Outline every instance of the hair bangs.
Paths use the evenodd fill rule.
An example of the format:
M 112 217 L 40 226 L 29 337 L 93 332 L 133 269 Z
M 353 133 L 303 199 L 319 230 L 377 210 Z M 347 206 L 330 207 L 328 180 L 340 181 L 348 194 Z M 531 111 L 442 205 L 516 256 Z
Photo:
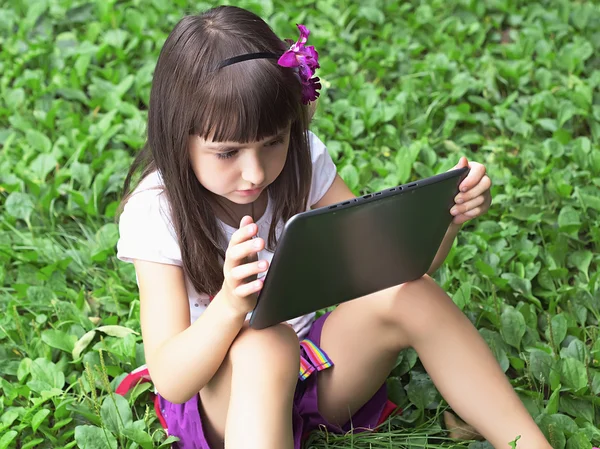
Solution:
M 205 84 L 199 88 L 193 102 L 197 105 L 192 124 L 193 134 L 217 142 L 235 142 L 244 143 L 262 140 L 276 134 L 302 116 L 301 93 L 301 86 L 292 70 L 278 66 L 276 60 L 266 59 L 239 62 L 217 70 Z

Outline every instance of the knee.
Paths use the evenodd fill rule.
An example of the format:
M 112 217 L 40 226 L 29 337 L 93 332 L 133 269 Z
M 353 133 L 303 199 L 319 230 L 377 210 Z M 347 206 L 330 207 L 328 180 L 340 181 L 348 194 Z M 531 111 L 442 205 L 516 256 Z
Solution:
M 296 333 L 289 325 L 281 324 L 260 330 L 245 327 L 235 339 L 228 353 L 234 372 L 238 368 L 242 372 L 273 376 L 279 378 L 291 376 L 297 377 L 299 368 L 299 341 Z
M 457 309 L 451 299 L 437 284 L 433 279 L 426 275 L 421 278 L 392 288 L 383 308 L 382 314 L 383 320 L 392 325 L 401 327 L 407 335 L 414 336 L 424 333 L 428 333 L 440 327 L 444 320 Z

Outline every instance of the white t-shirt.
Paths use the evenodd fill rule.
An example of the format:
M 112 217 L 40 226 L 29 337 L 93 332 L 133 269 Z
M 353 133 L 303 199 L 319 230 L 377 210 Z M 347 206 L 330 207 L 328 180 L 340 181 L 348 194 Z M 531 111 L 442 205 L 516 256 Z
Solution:
M 120 217 L 119 226 L 120 237 L 117 246 L 117 257 L 122 261 L 131 262 L 135 259 L 182 266 L 182 256 L 170 215 L 170 210 L 167 198 L 162 193 L 162 179 L 157 171 L 143 179 L 128 200 Z M 312 179 L 308 203 L 309 207 L 317 203 L 326 193 L 334 181 L 336 174 L 336 168 L 323 142 L 311 132 L 308 132 L 312 163 Z M 192 324 L 209 305 L 209 294 L 197 292 L 186 276 L 186 283 Z M 269 200 L 264 214 L 257 222 L 259 236 L 267 242 L 273 213 L 271 200 Z M 314 318 L 314 313 L 288 321 L 301 339 L 306 335 Z M 223 245 L 224 250 L 236 229 L 218 220 L 225 234 L 227 242 Z M 265 249 L 259 253 L 259 258 L 271 262 L 273 253 Z M 283 221 L 277 225 L 277 236 L 279 237 L 283 228 Z

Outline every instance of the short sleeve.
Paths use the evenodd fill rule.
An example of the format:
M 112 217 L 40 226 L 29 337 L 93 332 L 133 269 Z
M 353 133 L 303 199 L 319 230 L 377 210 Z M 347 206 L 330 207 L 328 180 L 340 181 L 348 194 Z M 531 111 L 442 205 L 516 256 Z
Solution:
M 133 193 L 126 204 L 119 220 L 119 239 L 117 245 L 117 256 L 121 261 L 132 262 L 136 259 L 167 264 L 182 266 L 181 254 L 180 249 L 170 217 L 170 211 L 166 197 L 161 188 L 154 188 Z
M 323 142 L 315 135 L 309 131 L 308 136 L 309 144 L 311 152 L 312 164 L 312 175 L 311 190 L 309 196 L 308 206 L 310 207 L 320 201 L 327 192 L 333 183 L 337 172 L 336 167 Z

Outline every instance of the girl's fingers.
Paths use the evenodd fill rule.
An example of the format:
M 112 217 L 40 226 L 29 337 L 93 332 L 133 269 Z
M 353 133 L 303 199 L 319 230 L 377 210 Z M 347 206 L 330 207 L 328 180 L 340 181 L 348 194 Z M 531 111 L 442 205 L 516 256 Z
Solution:
M 464 179 L 460 186 L 460 192 L 466 192 L 473 188 L 480 183 L 481 179 L 485 176 L 486 170 L 485 166 L 479 163 L 473 162 L 469 163 L 470 170 L 468 176 Z
M 455 216 L 462 214 L 468 214 L 468 212 L 484 204 L 485 200 L 485 196 L 481 195 L 463 204 L 453 206 L 451 210 L 451 214 Z
M 257 280 L 250 283 L 243 284 L 234 289 L 234 294 L 239 297 L 246 297 L 258 292 L 262 289 L 263 284 L 263 280 Z
M 224 268 L 225 272 L 231 271 L 235 267 L 245 263 L 244 260 L 249 257 L 254 256 L 263 249 L 265 244 L 263 238 L 257 238 L 245 241 L 234 246 L 231 246 L 226 250 Z
M 237 266 L 232 269 L 230 273 L 230 277 L 237 281 L 242 281 L 252 276 L 266 271 L 268 267 L 268 262 L 263 260 L 251 263 Z
M 233 233 L 229 243 L 229 247 L 232 247 L 241 243 L 251 238 L 257 234 L 258 230 L 258 226 L 254 223 L 250 222 L 241 227 Z M 244 221 L 242 218 L 242 224 Z
M 464 215 L 461 215 L 454 217 L 453 222 L 454 224 L 461 225 L 472 219 L 474 217 L 469 217 L 463 214 Z
M 481 195 L 485 192 L 490 189 L 491 185 L 491 179 L 485 174 L 481 179 L 478 184 L 468 191 L 459 193 L 455 198 L 455 203 L 460 204 L 465 203 Z
M 468 167 L 469 165 L 468 159 L 464 156 L 462 156 L 459 160 L 459 162 L 455 166 L 450 169 L 451 170 L 459 169 L 464 167 Z
M 243 217 L 242 218 L 240 222 L 240 226 L 238 227 L 242 228 L 247 225 L 251 223 L 253 223 L 253 218 L 247 215 Z

